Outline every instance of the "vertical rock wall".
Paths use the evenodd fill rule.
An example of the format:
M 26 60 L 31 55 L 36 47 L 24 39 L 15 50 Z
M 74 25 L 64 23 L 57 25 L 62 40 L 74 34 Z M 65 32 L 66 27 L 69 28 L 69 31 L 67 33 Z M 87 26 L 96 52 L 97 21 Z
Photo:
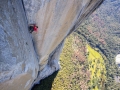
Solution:
M 28 23 L 30 24 L 34 24 L 38 25 L 38 32 L 33 32 L 33 37 L 35 45 L 36 50 L 38 55 L 40 70 L 39 68 L 40 73 L 44 73 L 42 72 L 46 73 L 42 76 L 39 73 L 38 78 L 39 78 L 50 75 L 54 70 L 55 69 L 45 68 L 49 66 L 48 64 L 50 55 L 62 41 L 64 39 L 73 31 L 76 30 L 76 29 L 84 19 L 88 16 L 101 4 L 103 0 L 33 0 L 23 0 L 24 2 L 26 13 L 28 19 Z M 55 60 L 58 60 L 55 62 L 58 62 L 59 58 Z M 58 65 L 57 63 L 56 65 Z
M 28 31 L 28 27 L 27 20 L 25 16 L 25 11 L 24 13 L 23 6 L 21 0 L 1 0 L 0 3 L 0 90 L 28 90 L 30 87 L 32 83 L 37 76 L 39 67 L 38 66 L 38 60 L 37 60 L 33 45 L 31 37 Z
M 1 1 L 0 2 L 0 90 L 27 90 L 33 85 L 43 78 L 44 78 L 60 68 L 59 65 L 59 55 L 60 55 L 64 40 L 71 32 L 75 30 L 84 19 L 98 7 L 103 0 L 23 0 L 24 5 L 25 9 L 25 14 L 24 12 L 24 9 L 22 4 L 22 0 L 3 0 Z M 28 31 L 28 25 L 29 24 L 37 24 L 39 28 L 37 32 L 33 32 L 32 34 L 32 38 L 31 37 Z M 33 38 L 35 48 L 33 46 L 32 39 Z M 27 17 L 26 21 L 25 15 L 26 12 Z

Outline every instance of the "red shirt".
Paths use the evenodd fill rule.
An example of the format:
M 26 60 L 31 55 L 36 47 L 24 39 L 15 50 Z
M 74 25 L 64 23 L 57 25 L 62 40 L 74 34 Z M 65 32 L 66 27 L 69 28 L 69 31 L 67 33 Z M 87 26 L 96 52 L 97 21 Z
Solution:
M 35 31 L 37 31 L 37 28 L 34 24 L 33 29 Z

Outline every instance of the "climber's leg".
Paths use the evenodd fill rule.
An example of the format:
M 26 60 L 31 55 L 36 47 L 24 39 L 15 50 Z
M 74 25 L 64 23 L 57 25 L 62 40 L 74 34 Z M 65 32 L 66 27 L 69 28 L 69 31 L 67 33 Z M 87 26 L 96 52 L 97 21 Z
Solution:
M 29 31 L 31 34 L 34 30 L 33 31 L 33 26 L 29 26 Z

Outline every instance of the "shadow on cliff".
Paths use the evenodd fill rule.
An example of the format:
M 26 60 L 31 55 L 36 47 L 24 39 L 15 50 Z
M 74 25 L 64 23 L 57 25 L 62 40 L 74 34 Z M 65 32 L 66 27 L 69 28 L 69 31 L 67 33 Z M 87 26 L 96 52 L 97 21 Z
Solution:
M 54 80 L 58 73 L 58 71 L 54 72 L 53 74 L 46 78 L 40 81 L 40 84 L 36 84 L 31 90 L 51 90 L 52 86 L 52 84 Z

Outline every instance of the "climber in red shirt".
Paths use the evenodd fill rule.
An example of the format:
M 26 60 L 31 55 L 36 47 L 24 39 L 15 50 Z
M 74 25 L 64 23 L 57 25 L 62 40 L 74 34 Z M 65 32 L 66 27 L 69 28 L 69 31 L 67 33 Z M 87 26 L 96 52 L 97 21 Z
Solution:
M 29 31 L 31 34 L 34 30 L 36 33 L 38 29 L 38 25 L 37 27 L 34 23 L 34 25 L 30 25 L 29 27 Z

